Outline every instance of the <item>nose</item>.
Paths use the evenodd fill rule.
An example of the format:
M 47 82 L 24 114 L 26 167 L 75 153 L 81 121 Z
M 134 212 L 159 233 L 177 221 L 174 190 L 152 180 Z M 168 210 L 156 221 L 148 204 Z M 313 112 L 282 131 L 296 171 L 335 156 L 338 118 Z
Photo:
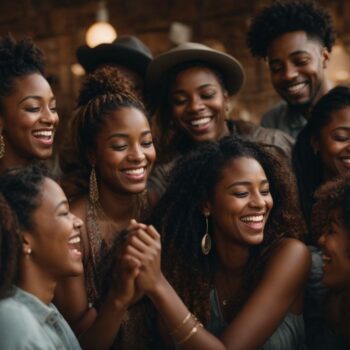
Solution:
M 72 213 L 73 217 L 73 225 L 75 229 L 80 229 L 83 225 L 84 224 L 82 220 L 78 217 L 73 214 Z
M 263 197 L 260 192 L 255 194 L 251 197 L 249 204 L 252 208 L 256 208 L 261 209 L 266 207 L 266 203 Z
M 59 121 L 59 119 L 58 115 L 56 111 L 52 111 L 50 107 L 48 106 L 44 108 L 43 109 L 40 119 L 41 122 L 48 125 L 57 125 Z
M 318 241 L 319 246 L 323 247 L 325 243 L 325 236 L 326 236 L 324 232 L 319 238 Z
M 138 163 L 144 160 L 145 159 L 145 155 L 140 145 L 135 145 L 134 147 L 130 148 L 130 150 L 127 156 L 128 161 L 136 163 Z
M 202 100 L 199 96 L 194 96 L 190 99 L 188 109 L 191 113 L 197 113 L 205 108 L 205 107 Z
M 285 67 L 283 73 L 284 71 L 284 79 L 287 80 L 291 80 L 295 79 L 298 75 L 298 71 L 294 64 L 290 63 L 286 63 Z

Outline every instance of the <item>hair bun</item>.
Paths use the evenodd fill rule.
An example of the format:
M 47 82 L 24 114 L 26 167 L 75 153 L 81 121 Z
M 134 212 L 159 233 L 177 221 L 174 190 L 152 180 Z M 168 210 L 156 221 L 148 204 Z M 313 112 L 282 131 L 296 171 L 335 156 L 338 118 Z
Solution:
M 92 73 L 88 75 L 85 81 L 83 82 L 78 99 L 78 106 L 86 105 L 91 101 L 98 97 L 102 96 L 113 95 L 128 95 L 132 94 L 132 86 L 128 79 L 121 72 L 117 67 L 108 66 L 102 67 L 96 70 Z

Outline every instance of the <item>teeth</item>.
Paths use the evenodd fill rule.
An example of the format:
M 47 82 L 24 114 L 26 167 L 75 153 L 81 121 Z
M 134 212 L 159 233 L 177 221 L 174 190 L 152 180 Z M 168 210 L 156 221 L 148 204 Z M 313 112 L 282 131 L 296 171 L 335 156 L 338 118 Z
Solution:
M 69 244 L 75 244 L 80 243 L 80 236 L 76 236 L 78 237 L 74 237 L 70 239 L 69 238 L 69 242 L 68 240 Z
M 53 132 L 51 131 L 35 131 L 34 130 L 33 135 L 37 136 L 52 137 Z
M 289 86 L 287 89 L 289 93 L 294 94 L 298 93 L 300 90 L 306 86 L 306 83 L 299 83 L 292 86 Z
M 210 122 L 210 118 L 206 117 L 207 118 L 203 118 L 190 121 L 190 124 L 194 126 L 200 126 L 206 124 Z
M 242 216 L 241 221 L 246 222 L 259 222 L 263 221 L 264 216 L 262 215 L 259 215 L 255 216 L 249 216 L 243 217 Z
M 123 171 L 127 174 L 134 175 L 140 175 L 144 173 L 145 172 L 145 168 L 143 166 L 142 168 L 134 169 L 125 170 Z
M 342 161 L 343 162 L 347 164 L 350 164 L 350 159 L 348 158 L 343 158 Z
M 325 262 L 330 262 L 331 260 L 331 258 L 325 255 L 322 255 L 322 260 Z

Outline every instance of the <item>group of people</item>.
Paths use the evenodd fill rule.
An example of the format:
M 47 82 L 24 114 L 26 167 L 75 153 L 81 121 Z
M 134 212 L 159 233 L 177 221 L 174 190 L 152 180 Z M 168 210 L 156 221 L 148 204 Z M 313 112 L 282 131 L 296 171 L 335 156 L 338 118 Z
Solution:
M 335 39 L 328 11 L 311 1 L 274 1 L 252 19 L 247 36 L 248 46 L 253 56 L 267 60 L 273 85 L 283 101 L 263 117 L 261 126 L 230 118 L 229 101 L 241 88 L 245 80 L 244 67 L 232 56 L 198 43 L 184 43 L 154 58 L 146 46 L 135 37 L 121 37 L 111 44 L 79 48 L 76 55 L 88 74 L 80 87 L 76 108 L 57 150 L 59 165 L 53 172 L 48 161 L 54 153 L 55 135 L 59 122 L 54 95 L 46 78 L 43 53 L 30 39 L 17 41 L 9 35 L 0 40 L 0 348 L 5 349 L 248 349 L 346 349 L 350 347 L 350 174 L 350 86 L 333 87 L 324 75 Z

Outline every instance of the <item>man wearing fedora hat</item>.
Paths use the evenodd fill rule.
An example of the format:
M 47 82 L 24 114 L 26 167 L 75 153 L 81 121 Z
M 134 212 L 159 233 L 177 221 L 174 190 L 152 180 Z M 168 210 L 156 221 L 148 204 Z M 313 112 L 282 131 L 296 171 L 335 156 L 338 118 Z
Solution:
M 248 46 L 254 57 L 266 59 L 269 67 L 272 84 L 275 90 L 279 94 L 283 101 L 267 112 L 262 119 L 262 126 L 280 129 L 295 138 L 305 125 L 312 106 L 317 102 L 319 98 L 329 91 L 332 85 L 326 78 L 325 73 L 334 40 L 334 34 L 330 15 L 326 10 L 312 1 L 303 1 L 289 0 L 287 1 L 277 1 L 266 7 L 253 19 L 247 36 Z
M 141 97 L 143 94 L 144 81 L 147 68 L 152 59 L 152 55 L 148 47 L 140 40 L 134 36 L 121 36 L 111 43 L 107 44 L 108 43 L 101 44 L 93 48 L 85 45 L 78 48 L 76 54 L 79 63 L 80 63 L 87 73 L 91 73 L 97 68 L 106 65 L 112 65 L 117 66 L 122 73 L 132 82 L 135 92 Z

